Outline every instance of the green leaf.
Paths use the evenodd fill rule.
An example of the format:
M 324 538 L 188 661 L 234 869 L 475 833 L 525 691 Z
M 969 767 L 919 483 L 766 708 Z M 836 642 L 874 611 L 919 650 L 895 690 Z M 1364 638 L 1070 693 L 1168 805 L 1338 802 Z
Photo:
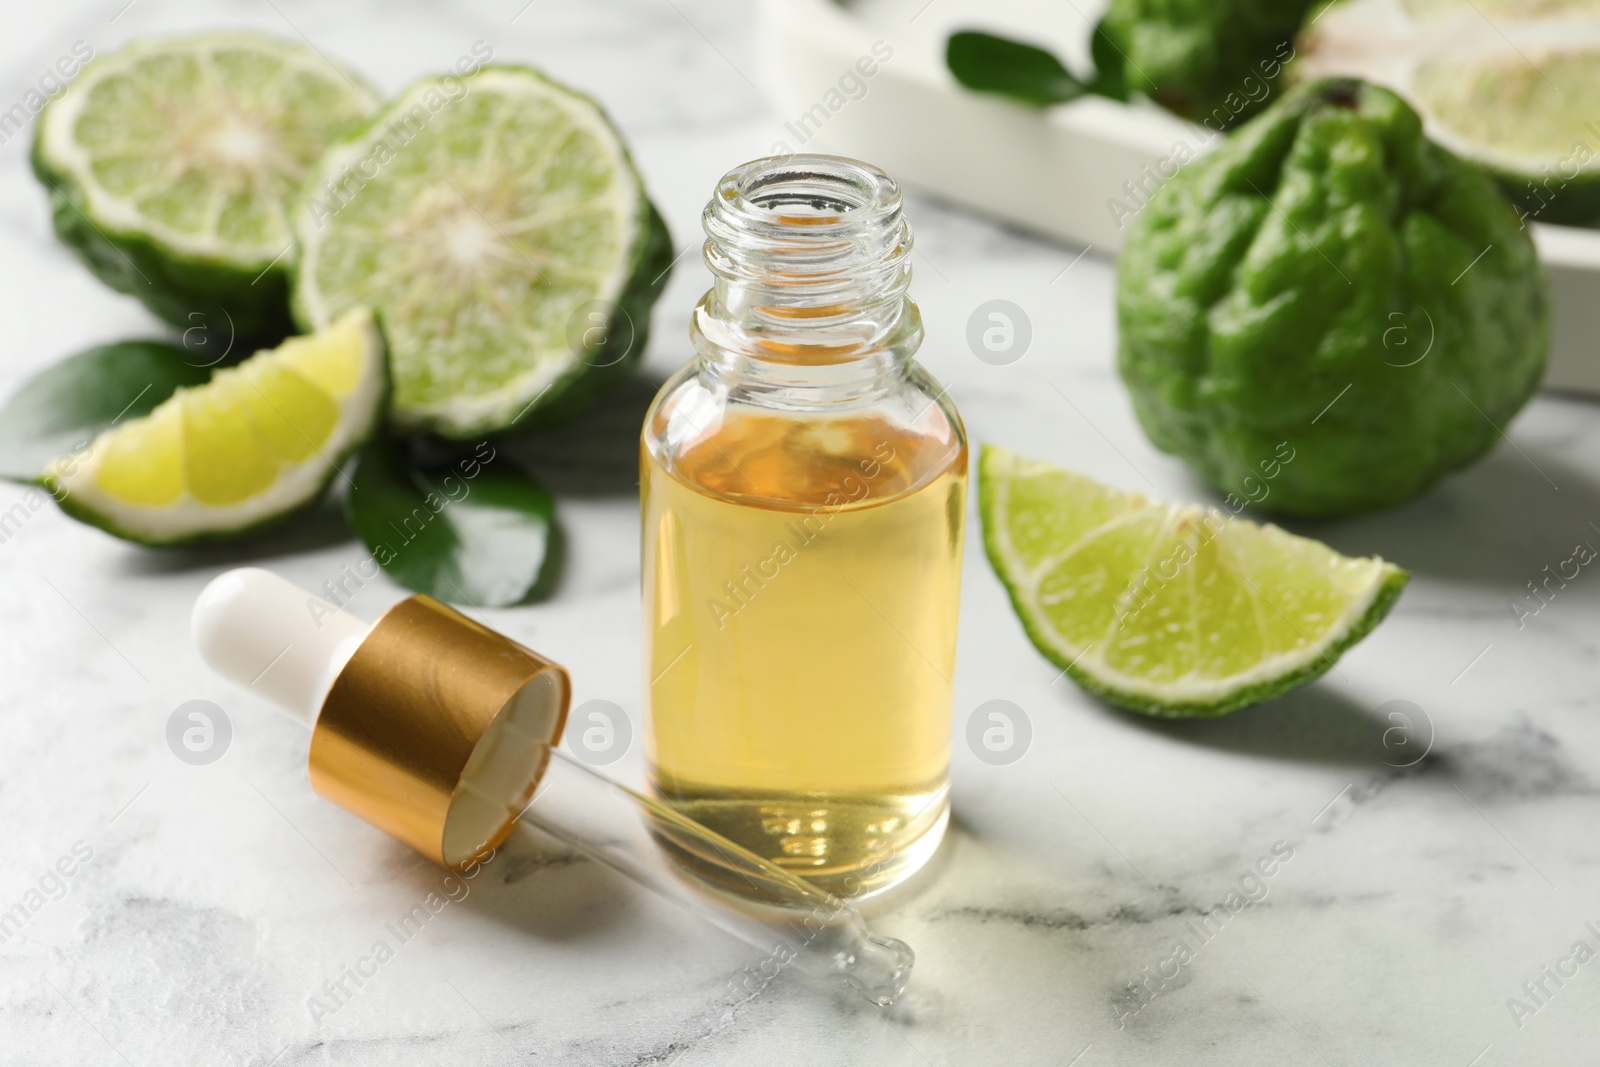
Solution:
M 558 568 L 558 531 L 554 522 L 554 500 L 547 491 L 489 441 L 453 456 L 421 460 L 408 442 L 379 438 L 362 449 L 346 504 L 350 523 L 380 566 L 399 584 L 438 599 L 478 607 L 506 607 L 548 592 Z
M 182 387 L 201 385 L 210 379 L 210 371 L 191 362 L 193 356 L 183 348 L 157 341 L 132 341 L 96 347 L 77 353 L 31 377 L 0 409 L 0 477 L 23 481 L 33 481 L 51 461 L 82 446 L 120 420 L 144 416 Z
M 951 35 L 947 43 L 946 62 L 953 76 L 966 88 L 995 94 L 1036 106 L 1047 106 L 1070 101 L 1089 91 L 1089 87 L 1070 73 L 1054 55 L 1031 45 L 981 32 L 963 31 Z
M 1089 91 L 1115 100 L 1126 101 L 1130 99 L 1127 74 L 1127 63 L 1123 46 L 1112 36 L 1106 19 L 1102 18 L 1096 25 L 1091 36 L 1091 56 L 1096 72 L 1089 86 Z

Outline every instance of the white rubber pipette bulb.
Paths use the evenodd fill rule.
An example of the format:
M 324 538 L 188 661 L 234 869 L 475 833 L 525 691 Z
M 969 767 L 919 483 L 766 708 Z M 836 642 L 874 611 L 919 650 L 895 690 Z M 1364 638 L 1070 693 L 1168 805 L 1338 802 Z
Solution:
M 309 728 L 315 724 L 328 689 L 373 625 L 311 594 L 275 574 L 261 568 L 239 568 L 225 572 L 212 580 L 197 599 L 191 618 L 192 638 L 206 664 L 215 672 L 264 698 Z

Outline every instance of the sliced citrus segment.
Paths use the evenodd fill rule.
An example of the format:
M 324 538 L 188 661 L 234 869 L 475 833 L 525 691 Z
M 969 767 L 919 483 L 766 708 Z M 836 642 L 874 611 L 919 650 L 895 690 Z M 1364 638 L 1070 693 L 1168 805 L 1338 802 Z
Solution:
M 183 408 L 184 460 L 187 489 L 197 503 L 213 509 L 235 504 L 259 495 L 277 480 L 278 464 L 267 445 L 252 428 L 230 382 L 231 375 L 224 373 L 215 388 L 185 393 L 181 400 Z
M 1410 576 L 1378 557 L 1351 559 L 1316 541 L 1198 507 L 1169 504 L 1110 489 L 1074 472 L 1021 458 L 1002 448 L 984 447 L 980 462 L 980 506 L 988 555 L 1035 646 L 1085 688 L 1122 707 L 1169 718 L 1217 716 L 1280 694 L 1321 674 L 1386 616 Z
M 159 506 L 170 505 L 179 499 L 184 490 L 183 455 L 182 449 L 183 423 L 181 406 L 171 405 L 140 420 L 128 424 L 124 433 L 105 439 L 96 480 L 105 491 L 133 505 Z
M 239 366 L 218 371 L 207 384 L 178 391 L 147 415 L 102 431 L 85 451 L 56 460 L 43 477 L 66 512 L 127 539 L 158 545 L 231 537 L 283 517 L 314 502 L 336 473 L 338 463 L 373 434 L 384 402 L 387 380 L 382 339 L 369 310 L 353 309 L 321 335 L 291 339 L 275 350 L 260 352 Z
M 289 204 L 324 148 L 369 118 L 379 104 L 378 94 L 310 47 L 261 34 L 225 31 L 139 41 L 88 62 L 73 83 L 41 113 L 33 156 L 35 171 L 50 190 L 57 232 L 105 282 L 142 300 L 159 315 L 186 329 L 202 324 L 227 336 L 253 337 L 287 327 L 287 277 L 293 262 Z
M 339 418 L 338 406 L 330 395 L 279 361 L 255 361 L 248 370 L 255 372 L 241 375 L 239 398 L 247 413 L 251 427 L 267 444 L 277 459 L 296 464 L 310 458 L 316 451 L 316 442 L 327 439 Z
M 398 426 L 461 438 L 505 429 L 525 419 L 551 421 L 624 372 L 642 353 L 652 305 L 670 266 L 670 242 L 615 129 L 594 102 L 528 69 L 487 66 L 469 78 L 424 78 L 401 93 L 365 131 L 330 150 L 320 161 L 294 218 L 302 255 L 295 290 L 295 312 L 307 328 L 321 328 L 351 306 L 372 305 L 383 320 L 394 378 L 392 419 Z
M 1330 7 L 1307 32 L 1298 66 L 1300 76 L 1358 76 L 1385 86 L 1404 97 L 1424 118 L 1429 137 L 1492 174 L 1532 221 L 1592 224 L 1600 215 L 1600 141 L 1593 124 L 1600 105 L 1600 0 L 1347 0 Z

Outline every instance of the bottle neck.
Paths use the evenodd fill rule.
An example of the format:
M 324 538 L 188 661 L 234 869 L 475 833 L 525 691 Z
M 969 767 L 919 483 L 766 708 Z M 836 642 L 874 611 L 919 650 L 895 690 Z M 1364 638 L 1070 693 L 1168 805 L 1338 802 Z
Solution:
M 735 385 L 807 392 L 819 390 L 840 398 L 882 388 L 902 377 L 923 336 L 920 316 L 907 294 L 911 278 L 912 237 L 903 215 L 899 189 L 887 175 L 863 163 L 838 157 L 806 155 L 756 160 L 724 176 L 703 215 L 705 260 L 715 281 L 697 308 L 691 330 L 706 373 Z

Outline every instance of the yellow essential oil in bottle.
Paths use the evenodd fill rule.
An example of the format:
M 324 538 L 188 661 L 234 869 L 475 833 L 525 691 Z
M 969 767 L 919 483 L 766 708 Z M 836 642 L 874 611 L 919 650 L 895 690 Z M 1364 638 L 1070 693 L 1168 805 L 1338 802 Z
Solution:
M 666 383 L 647 417 L 642 440 L 643 567 L 651 777 L 656 794 L 691 817 L 821 888 L 851 897 L 883 889 L 908 876 L 934 852 L 948 819 L 947 780 L 967 471 L 965 432 L 953 407 L 911 358 L 923 335 L 917 310 L 907 297 L 911 240 L 894 182 L 873 167 L 836 157 L 798 156 L 755 161 L 725 176 L 705 214 L 706 258 L 717 280 L 697 310 L 692 331 L 699 357 Z M 717 878 L 716 863 L 679 853 L 688 866 Z

